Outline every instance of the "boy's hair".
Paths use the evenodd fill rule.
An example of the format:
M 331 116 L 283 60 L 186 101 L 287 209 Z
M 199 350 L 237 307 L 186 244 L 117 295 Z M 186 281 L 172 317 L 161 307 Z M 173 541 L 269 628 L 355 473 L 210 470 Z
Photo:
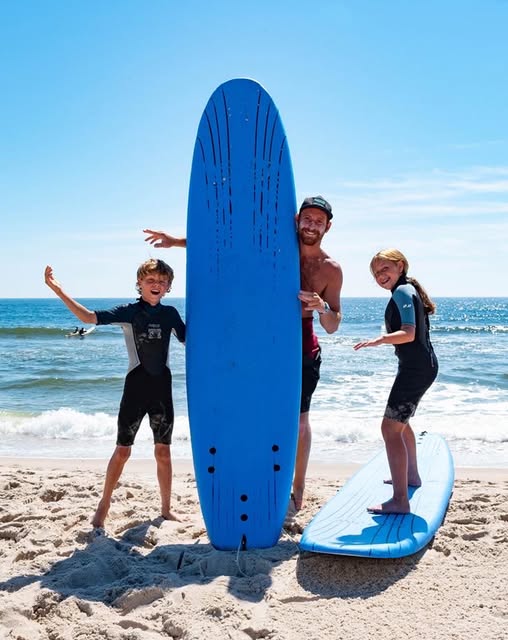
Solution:
M 166 263 L 163 260 L 151 258 L 140 265 L 137 271 L 137 279 L 138 281 L 148 275 L 156 273 L 168 277 L 168 285 L 171 286 L 174 278 L 174 270 Z M 139 292 L 139 287 L 137 287 L 137 288 Z

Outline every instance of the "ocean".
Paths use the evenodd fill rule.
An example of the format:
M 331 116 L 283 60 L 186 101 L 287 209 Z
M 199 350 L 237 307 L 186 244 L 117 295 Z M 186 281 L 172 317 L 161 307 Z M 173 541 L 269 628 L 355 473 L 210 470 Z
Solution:
M 0 299 L 0 456 L 50 458 L 108 458 L 115 447 L 116 417 L 127 366 L 127 355 L 122 331 L 119 327 L 101 326 L 84 338 L 66 337 L 79 324 L 58 298 L 51 299 Z M 440 370 L 437 380 L 424 397 L 412 422 L 415 431 L 434 431 L 447 439 L 457 466 L 508 467 L 508 298 L 436 298 L 437 314 L 431 318 L 433 344 L 439 360 Z M 321 379 L 313 398 L 311 413 L 313 436 L 311 461 L 364 463 L 383 445 L 380 433 L 381 418 L 396 369 L 396 359 L 391 346 L 384 346 L 354 351 L 352 346 L 362 339 L 377 336 L 382 329 L 384 311 L 388 298 L 344 298 L 343 303 L 343 321 L 338 332 L 331 336 L 324 334 L 316 320 L 315 325 L 322 347 Z M 185 348 L 172 338 L 170 355 L 175 413 L 172 452 L 173 458 L 191 459 L 185 383 Z M 145 418 L 133 449 L 133 458 L 150 458 L 153 454 L 151 431 Z M 117 299 L 81 299 L 90 309 L 101 309 L 132 300 Z M 176 306 L 184 317 L 185 300 L 168 297 L 164 302 Z

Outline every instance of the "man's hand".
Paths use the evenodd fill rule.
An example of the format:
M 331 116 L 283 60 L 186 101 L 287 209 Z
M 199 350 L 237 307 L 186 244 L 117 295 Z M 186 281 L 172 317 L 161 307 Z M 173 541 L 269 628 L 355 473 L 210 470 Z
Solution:
M 145 241 L 148 242 L 156 248 L 170 248 L 175 246 L 182 247 L 186 246 L 186 238 L 177 238 L 166 233 L 161 231 L 156 231 L 149 229 L 144 229 L 143 232 L 147 234 Z
M 306 291 L 300 290 L 298 297 L 305 305 L 305 311 L 316 311 L 319 313 L 323 313 L 326 309 L 325 305 L 325 301 L 315 292 Z

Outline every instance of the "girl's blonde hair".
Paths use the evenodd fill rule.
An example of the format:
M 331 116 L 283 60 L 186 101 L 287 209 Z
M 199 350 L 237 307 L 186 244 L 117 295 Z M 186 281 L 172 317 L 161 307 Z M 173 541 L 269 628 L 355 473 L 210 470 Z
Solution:
M 403 266 L 403 273 L 409 283 L 414 286 L 421 298 L 426 313 L 430 315 L 434 314 L 436 310 L 436 304 L 432 301 L 427 293 L 420 283 L 414 278 L 406 276 L 410 266 L 407 259 L 398 249 L 392 248 L 380 250 L 373 258 L 370 263 L 370 271 L 374 276 L 374 265 L 377 260 L 382 259 L 395 263 L 402 262 Z

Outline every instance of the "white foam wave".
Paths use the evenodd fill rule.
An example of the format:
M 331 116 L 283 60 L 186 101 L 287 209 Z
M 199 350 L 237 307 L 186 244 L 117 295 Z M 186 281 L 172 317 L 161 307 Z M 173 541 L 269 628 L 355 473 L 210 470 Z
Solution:
M 0 436 L 29 436 L 43 439 L 76 440 L 111 440 L 116 438 L 117 426 L 117 417 L 100 412 L 91 414 L 84 413 L 68 408 L 62 408 L 44 412 L 36 416 L 27 417 L 18 414 L 0 413 Z M 188 420 L 184 416 L 175 418 L 174 436 L 186 441 L 189 437 Z M 141 424 L 137 439 L 152 441 L 152 433 L 146 417 Z

